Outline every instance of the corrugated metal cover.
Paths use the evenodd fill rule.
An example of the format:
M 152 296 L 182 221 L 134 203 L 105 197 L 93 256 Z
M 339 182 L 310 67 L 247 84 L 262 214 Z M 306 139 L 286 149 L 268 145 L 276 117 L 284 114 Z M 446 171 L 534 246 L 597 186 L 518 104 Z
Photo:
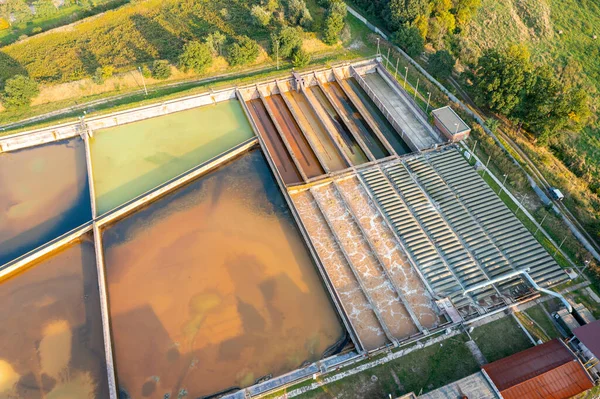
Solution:
M 553 340 L 549 342 L 532 348 L 484 366 L 483 368 L 505 399 L 523 399 L 536 398 L 565 399 L 582 392 L 593 387 L 593 382 L 571 351 L 558 340 Z
M 596 357 L 600 359 L 600 321 L 596 321 L 574 329 L 573 333 Z

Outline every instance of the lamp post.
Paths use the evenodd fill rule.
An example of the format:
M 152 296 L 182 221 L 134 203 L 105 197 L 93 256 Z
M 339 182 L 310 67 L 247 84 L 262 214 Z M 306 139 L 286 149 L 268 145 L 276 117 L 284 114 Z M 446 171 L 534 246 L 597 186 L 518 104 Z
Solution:
M 395 68 L 395 72 L 394 77 L 397 81 L 397 75 L 399 62 L 399 58 L 398 56 Z
M 377 42 L 377 51 L 376 56 L 379 57 L 380 51 L 380 38 L 378 37 L 376 38 Z
M 419 77 L 417 80 L 416 87 L 414 93 L 414 99 L 416 102 L 416 96 L 418 91 L 419 81 Z
M 500 195 L 500 193 L 504 187 L 504 185 L 506 181 L 508 175 L 507 174 L 503 174 L 504 178 L 502 185 L 501 184 L 500 188 L 498 192 L 498 195 Z
M 428 96 L 426 111 L 426 115 L 428 111 L 428 109 L 430 104 L 431 92 L 427 92 Z
M 407 76 L 408 72 L 408 66 L 405 66 L 405 72 L 404 85 L 404 89 L 406 89 Z
M 148 95 L 148 93 L 147 88 L 145 83 L 145 79 L 141 69 L 142 68 L 138 66 L 138 70 L 140 73 L 142 80 L 144 88 L 145 94 L 147 97 Z

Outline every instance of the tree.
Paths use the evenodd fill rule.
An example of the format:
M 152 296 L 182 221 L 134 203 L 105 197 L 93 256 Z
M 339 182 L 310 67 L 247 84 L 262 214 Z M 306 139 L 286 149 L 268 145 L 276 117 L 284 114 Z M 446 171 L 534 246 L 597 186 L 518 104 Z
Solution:
M 474 79 L 474 83 L 475 101 L 480 105 L 488 108 L 493 111 L 508 115 L 518 104 L 520 100 L 520 95 L 525 83 L 526 74 L 530 68 L 528 53 L 525 48 L 514 46 L 503 52 L 495 50 L 486 50 L 479 59 L 475 70 Z
M 345 25 L 345 19 L 347 12 L 346 4 L 340 0 L 330 0 L 330 4 L 325 21 L 325 26 L 323 34 L 323 40 L 326 44 L 331 45 L 336 44 Z
M 171 75 L 171 70 L 169 62 L 166 60 L 156 60 L 153 62 L 152 73 L 152 77 L 156 79 L 163 80 L 169 78 Z
M 587 124 L 592 114 L 590 107 L 590 97 L 586 88 L 580 85 L 568 85 L 561 81 L 553 68 L 545 65 L 539 66 L 529 73 L 519 106 L 514 109 L 513 116 L 522 121 L 525 128 L 536 134 L 542 143 L 546 143 L 549 138 L 566 129 L 577 131 Z
M 277 49 L 279 57 L 284 58 L 289 58 L 294 50 L 302 45 L 302 29 L 299 27 L 292 27 L 288 26 L 281 29 L 279 33 L 271 35 L 271 50 L 274 56 L 277 55 Z
M 7 21 L 12 25 L 12 17 L 16 23 L 25 22 L 31 19 L 32 17 L 31 11 L 28 6 L 25 0 L 7 0 L 0 4 L 0 16 Z
M 396 33 L 393 37 L 393 42 L 403 49 L 409 56 L 414 57 L 419 55 L 423 52 L 424 48 L 424 40 L 419 31 L 416 27 L 410 26 L 402 26 Z
M 221 55 L 222 51 L 222 47 L 226 40 L 226 36 L 219 31 L 215 31 L 206 37 L 206 41 L 207 45 L 211 48 L 213 55 Z
M 452 55 L 448 51 L 444 50 L 440 50 L 435 53 L 429 57 L 428 65 L 431 72 L 435 75 L 442 78 L 447 78 L 451 75 L 454 65 L 456 61 Z
M 289 22 L 293 25 L 300 25 L 304 27 L 308 27 L 312 22 L 312 17 L 308 9 L 304 0 L 289 0 L 288 5 L 288 18 Z
M 2 95 L 2 102 L 5 108 L 9 109 L 25 107 L 30 105 L 32 99 L 39 94 L 39 88 L 37 82 L 24 75 L 17 75 L 12 78 L 7 80 L 4 87 L 4 91 Z
M 453 32 L 455 28 L 455 20 L 454 15 L 447 11 L 443 11 L 430 19 L 427 36 L 427 39 L 432 43 L 435 48 L 439 48 L 443 45 L 443 41 L 447 34 Z
M 34 6 L 36 17 L 45 18 L 49 17 L 53 15 L 58 11 L 52 0 L 38 0 L 34 2 Z
M 300 47 L 298 47 L 293 51 L 292 58 L 292 65 L 297 68 L 301 68 L 308 65 L 309 64 L 311 59 L 310 54 L 309 54 Z
M 455 0 L 454 6 L 456 22 L 457 26 L 462 27 L 466 26 L 472 18 L 476 13 L 478 9 L 481 4 L 481 0 Z
M 237 42 L 230 46 L 228 53 L 227 60 L 231 66 L 243 65 L 248 64 L 255 61 L 258 57 L 260 53 L 260 49 L 256 41 L 244 36 Z
M 107 79 L 113 76 L 115 67 L 111 65 L 109 65 L 102 67 L 98 67 L 92 77 L 92 79 L 96 84 L 100 85 L 104 83 L 106 79 Z
M 412 23 L 417 17 L 422 15 L 427 16 L 429 15 L 428 8 L 428 0 L 390 0 L 386 9 L 383 14 L 384 18 L 389 22 L 391 28 L 398 28 L 407 23 Z
M 179 66 L 184 72 L 188 72 L 189 70 L 193 70 L 197 73 L 203 73 L 212 63 L 213 57 L 212 59 L 211 49 L 207 44 L 196 41 L 190 41 L 184 45 L 183 51 L 179 58 Z
M 258 5 L 254 5 L 251 9 L 251 15 L 253 16 L 254 20 L 257 25 L 265 27 L 269 25 L 272 16 L 272 12 Z

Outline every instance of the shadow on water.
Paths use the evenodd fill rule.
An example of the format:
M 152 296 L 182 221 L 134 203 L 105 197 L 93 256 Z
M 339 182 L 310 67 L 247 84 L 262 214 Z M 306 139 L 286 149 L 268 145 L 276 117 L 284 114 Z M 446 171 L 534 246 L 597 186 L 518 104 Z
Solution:
M 183 46 L 183 41 L 178 37 L 166 29 L 157 21 L 140 14 L 136 14 L 130 17 L 136 28 L 144 38 L 156 51 L 161 59 L 166 59 L 171 61 L 175 61 L 179 55 L 180 50 Z
M 131 397 L 162 397 L 169 392 L 172 398 L 185 391 L 192 398 L 239 386 L 249 386 L 266 375 L 279 375 L 300 367 L 304 362 L 318 360 L 344 334 L 320 282 L 286 208 L 285 203 L 261 152 L 253 150 L 204 177 L 197 180 L 104 230 L 108 282 L 115 343 L 115 355 L 120 388 Z
M 25 230 L 18 225 L 9 231 L 3 229 L 2 223 L 0 223 L 0 237 L 5 236 L 4 241 L 0 243 L 0 265 L 7 263 L 91 220 L 92 214 L 83 143 L 78 138 L 65 141 L 47 144 L 0 155 L 0 167 L 12 168 L 15 175 L 5 181 L 0 174 L 0 205 L 6 206 L 4 218 L 0 215 L 0 221 L 5 220 L 4 228 L 9 229 L 11 221 L 14 225 L 19 222 L 19 216 L 11 218 L 8 209 L 21 206 L 30 207 L 25 201 L 37 201 L 41 198 L 45 199 L 27 217 L 21 216 L 21 225 L 26 224 L 26 220 L 36 217 L 45 221 Z M 74 151 L 76 170 L 64 170 L 53 164 L 54 157 L 74 156 L 70 151 Z M 44 158 L 46 149 L 52 151 L 47 161 L 46 170 L 38 174 L 29 170 L 31 159 Z M 43 190 L 50 182 L 61 186 L 68 190 L 49 198 L 45 198 Z M 29 183 L 34 191 L 29 193 L 29 197 L 15 203 L 13 198 L 22 188 L 24 180 Z M 49 212 L 56 212 L 55 216 L 49 217 Z M 17 229 L 16 234 L 7 236 Z M 73 178 L 72 182 L 64 181 Z M 73 204 L 67 207 L 67 203 Z

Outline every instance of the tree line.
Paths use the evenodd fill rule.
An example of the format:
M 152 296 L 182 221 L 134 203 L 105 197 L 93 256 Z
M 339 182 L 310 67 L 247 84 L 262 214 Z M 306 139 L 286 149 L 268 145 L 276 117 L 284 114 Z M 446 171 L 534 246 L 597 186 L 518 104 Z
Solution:
M 346 6 L 341 0 L 319 0 L 319 4 L 326 9 L 322 26 L 317 26 L 304 0 L 256 0 L 254 4 L 236 3 L 235 7 L 221 7 L 226 3 L 221 1 L 207 2 L 167 0 L 163 2 L 138 2 L 107 13 L 101 17 L 77 25 L 73 31 L 53 32 L 5 47 L 0 54 L 12 66 L 0 72 L 0 89 L 4 106 L 10 108 L 26 106 L 37 93 L 37 83 L 59 83 L 90 77 L 96 84 L 101 84 L 116 73 L 139 67 L 144 76 L 159 79 L 169 79 L 173 67 L 188 72 L 204 73 L 212 64 L 215 57 L 224 56 L 230 66 L 242 66 L 255 62 L 260 55 L 261 45 L 249 37 L 264 38 L 269 45 L 268 51 L 273 59 L 289 60 L 295 67 L 302 67 L 310 63 L 310 56 L 302 47 L 304 30 L 320 31 L 323 41 L 328 44 L 336 44 L 345 28 Z

